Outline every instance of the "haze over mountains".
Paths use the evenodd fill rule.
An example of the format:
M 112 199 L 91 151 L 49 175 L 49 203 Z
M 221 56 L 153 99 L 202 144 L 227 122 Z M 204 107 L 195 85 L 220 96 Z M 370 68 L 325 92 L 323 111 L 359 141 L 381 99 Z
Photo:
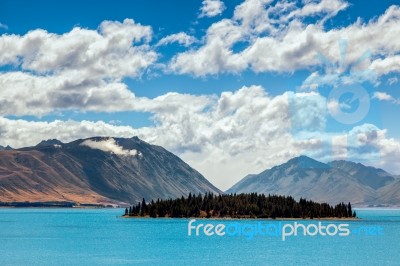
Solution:
M 3 150 L 12 150 L 13 148 L 8 145 L 5 147 L 0 145 L 0 151 Z
M 44 201 L 70 201 L 84 203 L 126 203 L 130 204 L 143 198 L 147 200 L 161 198 L 175 198 L 190 193 L 221 192 L 199 173 L 173 154 L 159 146 L 151 145 L 136 137 L 130 138 L 109 138 L 98 137 L 82 140 L 77 140 L 66 144 L 56 140 L 43 141 L 36 146 L 13 150 L 0 150 L 0 202 Z
M 217 194 L 222 192 L 210 183 L 207 179 L 176 156 L 159 146 L 151 145 L 137 138 L 118 138 L 96 137 L 65 143 L 55 139 L 43 141 L 36 146 L 17 149 L 9 147 L 0 147 L 0 202 L 26 202 L 67 201 L 90 204 L 131 204 L 141 199 L 174 198 L 194 193 L 212 192 Z M 400 206 L 400 178 L 383 170 L 347 161 L 334 161 L 326 164 L 301 155 L 283 164 L 264 171 L 259 174 L 248 175 L 229 189 L 225 193 L 247 193 L 252 192 L 292 196 L 297 199 L 301 197 L 316 201 L 329 203 L 350 202 L 356 206 Z
M 387 206 L 400 205 L 400 179 L 396 176 L 392 175 L 381 169 L 365 166 L 359 163 L 355 163 L 347 161 L 334 161 L 327 164 L 317 161 L 306 156 L 301 156 L 292 159 L 283 164 L 264 171 L 258 174 L 247 176 L 230 188 L 226 193 L 240 193 L 255 192 L 269 194 L 273 194 L 290 195 L 297 199 L 301 197 L 321 202 L 326 202 L 334 204 L 341 202 L 350 202 L 357 206 L 372 206 L 383 205 Z

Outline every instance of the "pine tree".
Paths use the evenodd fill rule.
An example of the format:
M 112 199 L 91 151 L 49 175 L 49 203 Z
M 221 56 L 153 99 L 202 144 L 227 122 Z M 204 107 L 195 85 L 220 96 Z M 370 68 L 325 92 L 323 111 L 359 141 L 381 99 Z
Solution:
M 175 199 L 162 200 L 158 199 L 147 204 L 144 198 L 135 205 L 125 209 L 125 215 L 133 216 L 137 215 L 155 217 L 209 217 L 236 217 L 241 218 L 245 217 L 264 218 L 269 217 L 275 219 L 276 217 L 295 218 L 304 218 L 345 217 L 355 217 L 356 215 L 351 208 L 351 204 L 340 203 L 334 206 L 324 203 L 318 203 L 301 198 L 298 203 L 291 197 L 272 195 L 267 196 L 263 194 L 252 193 L 248 194 L 215 195 L 210 192 L 203 196 L 200 194 L 197 196 L 190 193 L 188 198 L 182 197 Z
M 349 201 L 347 208 L 348 212 L 347 217 L 352 217 L 353 211 L 352 213 L 352 208 L 350 203 Z
M 147 206 L 144 198 L 142 199 L 141 216 L 145 216 L 147 213 Z

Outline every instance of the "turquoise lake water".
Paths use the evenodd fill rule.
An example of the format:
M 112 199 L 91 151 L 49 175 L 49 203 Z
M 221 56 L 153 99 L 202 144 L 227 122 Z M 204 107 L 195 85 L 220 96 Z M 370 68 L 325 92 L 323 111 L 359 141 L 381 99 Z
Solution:
M 318 220 L 308 221 L 301 220 L 297 221 L 243 220 L 238 222 L 230 220 L 197 220 L 193 225 L 209 223 L 214 225 L 224 224 L 228 230 L 229 225 L 248 227 L 244 235 L 240 236 L 231 234 L 207 236 L 203 233 L 198 236 L 192 230 L 192 235 L 188 236 L 188 219 L 126 219 L 117 217 L 124 211 L 120 209 L 19 209 L 0 209 L 0 265 L 210 265 L 400 265 L 400 210 L 357 210 L 358 216 L 364 219 L 357 221 L 322 221 L 322 225 L 334 224 L 338 226 L 341 223 L 348 224 L 350 234 L 346 236 L 311 236 L 307 235 L 289 236 L 283 241 L 281 236 L 272 233 L 265 235 L 257 235 L 249 239 L 250 228 L 259 224 L 270 225 L 269 229 L 296 222 L 306 225 L 318 224 Z

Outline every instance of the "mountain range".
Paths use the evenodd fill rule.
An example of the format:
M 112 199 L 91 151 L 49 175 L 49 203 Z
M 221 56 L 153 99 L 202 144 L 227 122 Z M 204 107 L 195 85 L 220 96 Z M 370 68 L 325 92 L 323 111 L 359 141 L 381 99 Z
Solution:
M 194 193 L 212 192 L 216 194 L 223 193 L 203 176 L 175 155 L 159 146 L 152 145 L 136 137 L 125 138 L 95 137 L 64 143 L 56 139 L 45 140 L 35 146 L 17 149 L 9 147 L 0 147 L 0 202 L 74 202 L 82 204 L 114 204 L 121 205 L 132 204 L 144 198 L 145 200 L 175 198 Z M 400 178 L 381 169 L 343 160 L 323 163 L 306 156 L 300 156 L 260 173 L 247 175 L 224 193 L 248 193 L 252 192 L 292 196 L 296 199 L 303 198 L 334 204 L 341 202 L 350 202 L 356 206 L 400 206 Z
M 96 137 L 87 139 L 81 139 L 68 143 L 63 143 L 56 139 L 43 141 L 36 146 L 17 149 L 0 149 L 0 202 L 57 202 L 61 201 L 91 204 L 131 204 L 144 198 L 148 200 L 160 198 L 174 198 L 188 195 L 189 192 L 196 193 L 212 192 L 217 194 L 221 192 L 199 173 L 184 162 L 178 157 L 161 147 L 149 144 L 136 137 L 130 138 L 115 138 Z
M 400 205 L 400 178 L 381 169 L 376 168 L 353 162 L 341 160 L 328 163 L 323 163 L 306 156 L 301 156 L 292 159 L 283 164 L 264 171 L 258 174 L 248 175 L 241 180 L 224 193 L 243 193 L 254 192 L 268 194 L 290 195 L 297 199 L 301 197 L 321 202 L 325 202 L 335 204 L 341 202 L 350 202 L 356 206 L 391 206 Z
M 13 148 L 9 146 L 7 146 L 5 147 L 0 145 L 0 151 L 3 150 L 13 150 Z

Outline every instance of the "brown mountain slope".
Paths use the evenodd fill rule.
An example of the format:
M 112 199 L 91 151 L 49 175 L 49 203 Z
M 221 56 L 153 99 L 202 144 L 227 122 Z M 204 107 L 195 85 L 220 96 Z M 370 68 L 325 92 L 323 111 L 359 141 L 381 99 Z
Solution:
M 210 191 L 216 193 L 221 193 L 199 173 L 193 169 L 176 156 L 161 147 L 151 145 L 135 137 L 130 139 L 94 138 L 83 140 L 79 140 L 66 144 L 51 141 L 43 142 L 37 146 L 15 150 L 5 151 L 0 151 L 0 202 L 21 201 L 72 201 L 82 203 L 133 203 L 143 197 L 147 200 L 159 198 L 174 198 L 191 193 L 204 193 Z
M 17 201 L 70 201 L 90 203 L 100 203 L 109 201 L 106 198 L 91 190 L 89 185 L 84 179 L 78 177 L 84 177 L 84 173 L 80 169 L 81 165 L 69 157 L 62 153 L 58 153 L 53 156 L 37 151 L 16 151 L 8 152 L 0 151 L 0 201 L 4 202 Z M 74 167 L 67 167 L 62 164 L 64 163 Z

